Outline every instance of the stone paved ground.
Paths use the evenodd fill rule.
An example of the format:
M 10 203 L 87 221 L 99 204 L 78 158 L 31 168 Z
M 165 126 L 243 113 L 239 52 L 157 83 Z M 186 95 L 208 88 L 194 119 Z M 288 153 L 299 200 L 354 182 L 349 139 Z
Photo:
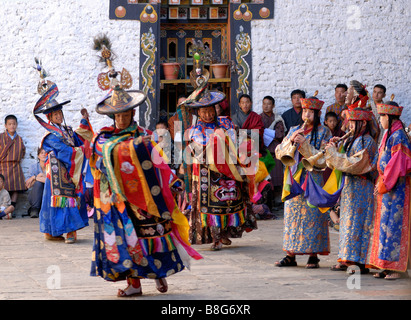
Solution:
M 232 245 L 216 252 L 209 249 L 209 245 L 193 246 L 203 255 L 204 259 L 192 262 L 191 271 L 186 270 L 168 278 L 169 290 L 167 294 L 158 293 L 152 280 L 142 280 L 144 295 L 131 299 L 142 300 L 257 300 L 321 299 L 354 300 L 364 299 L 411 300 L 411 279 L 389 281 L 382 279 L 375 279 L 370 275 L 351 277 L 343 272 L 332 272 L 329 267 L 336 262 L 338 239 L 338 233 L 332 230 L 330 236 L 332 252 L 329 256 L 322 256 L 319 269 L 309 270 L 304 268 L 307 257 L 297 257 L 299 267 L 285 268 L 274 267 L 273 263 L 284 255 L 281 248 L 282 241 L 283 219 L 278 220 L 259 221 L 259 229 L 245 235 L 240 239 L 233 239 Z M 89 276 L 93 236 L 93 221 L 90 219 L 90 226 L 79 231 L 77 244 L 58 243 L 44 240 L 43 235 L 39 232 L 38 219 L 23 218 L 19 217 L 10 221 L 0 220 L 0 300 L 116 300 L 117 289 L 125 287 L 125 282 L 111 283 L 96 277 Z

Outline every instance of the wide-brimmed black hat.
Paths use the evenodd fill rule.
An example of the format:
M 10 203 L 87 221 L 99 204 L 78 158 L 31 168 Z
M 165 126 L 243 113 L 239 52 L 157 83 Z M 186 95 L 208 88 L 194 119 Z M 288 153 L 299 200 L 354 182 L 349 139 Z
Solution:
M 200 93 L 197 99 L 191 102 L 190 102 L 186 100 L 188 102 L 184 104 L 190 108 L 199 108 L 213 106 L 219 103 L 225 99 L 226 97 L 224 93 L 216 90 L 205 90 L 204 92 Z
M 124 90 L 119 86 L 113 89 L 110 94 L 103 98 L 103 100 L 97 104 L 96 108 L 96 112 L 100 114 L 107 115 L 111 115 L 124 112 L 132 109 L 137 107 L 143 103 L 147 98 L 146 94 L 142 91 L 138 90 Z
M 57 85 L 53 82 L 50 87 L 48 89 L 41 97 L 37 102 L 33 110 L 34 115 L 35 114 L 41 114 L 39 113 L 47 114 L 52 113 L 50 112 L 61 110 L 63 106 L 64 105 L 72 101 L 68 100 L 61 103 L 57 102 L 56 97 L 58 96 L 59 92 Z
M 200 54 L 194 54 L 193 59 L 193 64 L 194 68 L 190 73 L 190 81 L 192 85 L 195 89 L 190 95 L 182 104 L 190 108 L 199 108 L 213 106 L 224 100 L 226 96 L 224 93 L 217 90 L 208 90 L 208 82 L 210 75 L 207 69 L 204 69 Z

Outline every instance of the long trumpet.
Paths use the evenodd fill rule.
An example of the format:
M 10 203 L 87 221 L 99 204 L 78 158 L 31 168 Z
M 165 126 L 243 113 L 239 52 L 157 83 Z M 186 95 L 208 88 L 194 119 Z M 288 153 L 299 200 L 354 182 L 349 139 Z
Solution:
M 280 159 L 281 162 L 286 166 L 293 166 L 295 163 L 294 155 L 296 150 L 298 146 L 296 143 L 293 143 L 286 154 L 283 155 Z M 305 129 L 308 123 L 307 119 L 303 124 L 301 128 Z
M 302 159 L 302 163 L 304 167 L 307 171 L 313 171 L 315 166 L 320 159 L 325 155 L 325 149 L 324 149 L 320 152 L 308 158 L 304 158 Z M 354 132 L 355 131 L 351 130 L 348 132 L 343 136 L 338 138 L 339 139 L 335 142 L 339 142 L 344 140 L 350 137 Z

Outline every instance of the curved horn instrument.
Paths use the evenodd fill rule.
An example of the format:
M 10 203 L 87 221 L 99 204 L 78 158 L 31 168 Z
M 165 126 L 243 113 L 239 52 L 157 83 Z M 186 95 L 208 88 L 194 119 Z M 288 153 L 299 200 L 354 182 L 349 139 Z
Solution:
M 293 143 L 291 147 L 289 148 L 288 152 L 281 157 L 280 161 L 286 166 L 293 166 L 295 163 L 294 155 L 296 150 L 298 146 L 297 144 Z M 306 120 L 301 128 L 305 129 L 308 123 Z
M 308 158 L 304 158 L 302 159 L 302 163 L 306 170 L 311 171 L 313 171 L 315 166 L 320 159 L 324 156 L 325 152 L 325 150 L 320 150 L 322 151 Z M 353 133 L 353 131 L 351 130 L 348 132 L 343 136 L 338 138 L 337 142 L 343 141 L 344 140 L 350 137 Z

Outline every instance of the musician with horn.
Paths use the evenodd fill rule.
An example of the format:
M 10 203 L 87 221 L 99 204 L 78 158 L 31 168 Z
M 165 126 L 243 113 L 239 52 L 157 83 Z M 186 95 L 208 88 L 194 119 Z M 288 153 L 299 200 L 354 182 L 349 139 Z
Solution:
M 349 129 L 353 131 L 353 136 L 345 141 L 343 146 L 344 153 L 337 151 L 335 138 L 330 141 L 325 148 L 325 157 L 327 166 L 332 169 L 336 169 L 343 172 L 345 176 L 344 186 L 340 196 L 340 219 L 338 263 L 330 268 L 334 271 L 346 271 L 349 265 L 358 265 L 362 274 L 370 272 L 366 265 L 366 261 L 373 216 L 373 193 L 376 163 L 378 155 L 376 141 L 370 136 L 370 121 L 372 121 L 372 112 L 365 108 L 361 108 L 362 104 L 358 103 L 353 109 L 353 105 L 349 105 L 347 110 L 344 111 Z
M 324 103 L 314 96 L 307 99 L 301 99 L 302 107 L 302 118 L 304 125 L 292 127 L 284 140 L 275 150 L 277 159 L 282 159 L 284 155 L 288 153 L 291 157 L 295 159 L 295 163 L 288 164 L 285 169 L 284 176 L 283 196 L 281 200 L 285 201 L 284 210 L 284 228 L 283 249 L 287 254 L 284 258 L 274 264 L 279 267 L 297 266 L 296 255 L 310 255 L 305 268 L 319 268 L 319 263 L 318 254 L 325 255 L 330 253 L 329 242 L 328 225 L 326 215 L 322 214 L 318 208 L 309 206 L 303 194 L 300 186 L 306 178 L 306 171 L 302 165 L 300 160 L 304 157 L 308 158 L 320 152 L 321 145 L 326 142 L 331 138 L 331 133 L 329 129 L 321 125 L 320 119 L 321 109 Z M 311 173 L 315 181 L 322 186 L 322 172 L 317 170 Z M 325 168 L 325 159 L 318 163 L 319 168 Z M 299 187 L 300 191 L 294 193 L 295 187 Z M 289 151 L 295 149 L 295 153 L 290 155 Z

